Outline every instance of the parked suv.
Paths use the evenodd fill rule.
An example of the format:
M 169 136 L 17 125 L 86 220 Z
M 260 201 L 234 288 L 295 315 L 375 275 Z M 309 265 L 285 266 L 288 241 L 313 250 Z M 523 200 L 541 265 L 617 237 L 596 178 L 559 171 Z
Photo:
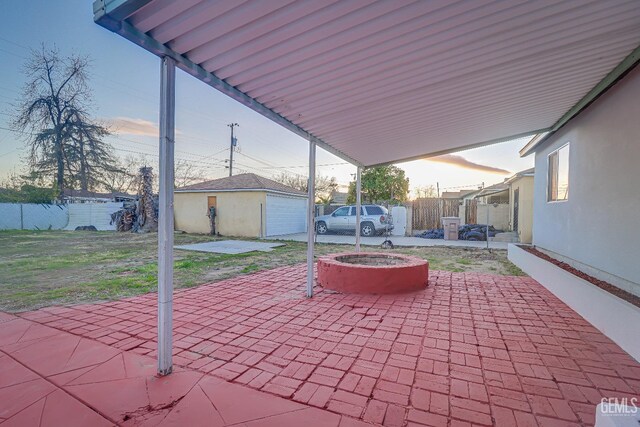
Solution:
M 318 234 L 325 234 L 329 232 L 343 232 L 350 231 L 355 232 L 356 224 L 356 206 L 344 206 L 335 210 L 332 214 L 328 215 L 318 216 L 315 220 L 316 230 Z M 371 236 L 385 232 L 385 230 L 392 230 L 393 226 L 391 217 L 385 207 L 377 205 L 361 205 L 361 227 L 360 231 L 362 236 Z

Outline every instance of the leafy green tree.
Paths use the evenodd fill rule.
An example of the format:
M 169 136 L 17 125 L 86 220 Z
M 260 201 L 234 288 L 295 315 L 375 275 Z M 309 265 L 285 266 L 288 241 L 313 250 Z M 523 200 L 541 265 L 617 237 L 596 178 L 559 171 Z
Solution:
M 47 185 L 43 179 L 36 173 L 31 173 L 27 175 L 20 175 L 14 172 L 9 175 L 0 185 L 0 203 L 50 203 L 57 198 L 57 192 L 51 185 Z
M 380 166 L 365 169 L 362 173 L 361 180 L 363 202 L 368 203 L 395 202 L 403 202 L 407 200 L 409 189 L 409 179 L 406 178 L 404 170 L 396 166 Z M 352 181 L 349 185 L 347 203 L 352 204 L 356 202 L 356 182 Z

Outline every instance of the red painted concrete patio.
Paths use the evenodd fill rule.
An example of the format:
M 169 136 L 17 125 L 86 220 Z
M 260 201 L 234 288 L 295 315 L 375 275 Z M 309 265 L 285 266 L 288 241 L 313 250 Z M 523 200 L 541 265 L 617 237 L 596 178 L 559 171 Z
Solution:
M 602 397 L 636 397 L 640 395 L 640 364 L 531 278 L 431 271 L 428 290 L 396 296 L 344 295 L 318 290 L 313 300 L 304 298 L 305 266 L 277 269 L 175 292 L 174 305 L 175 374 L 161 379 L 155 377 L 156 295 L 152 294 L 109 303 L 44 309 L 21 314 L 21 318 L 3 315 L 0 333 L 0 365 L 3 372 L 0 382 L 0 401 L 10 403 L 0 409 L 0 422 L 24 425 L 28 418 L 39 424 L 115 424 L 302 425 L 344 426 L 368 423 L 389 425 L 467 426 L 476 425 L 521 426 L 593 425 L 596 405 Z

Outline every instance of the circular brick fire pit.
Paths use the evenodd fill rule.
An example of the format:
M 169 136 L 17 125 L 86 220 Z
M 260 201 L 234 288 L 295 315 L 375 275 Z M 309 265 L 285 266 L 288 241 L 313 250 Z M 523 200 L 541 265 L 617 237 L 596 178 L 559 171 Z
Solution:
M 318 283 L 325 288 L 344 293 L 369 294 L 393 294 L 421 290 L 426 288 L 428 280 L 428 261 L 419 258 L 404 255 L 381 253 L 364 253 L 343 253 L 320 257 L 317 264 Z

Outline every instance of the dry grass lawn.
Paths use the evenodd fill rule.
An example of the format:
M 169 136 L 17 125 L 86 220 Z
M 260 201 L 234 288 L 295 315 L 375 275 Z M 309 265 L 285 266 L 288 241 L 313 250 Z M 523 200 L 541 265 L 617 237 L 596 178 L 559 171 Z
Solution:
M 156 287 L 157 273 L 156 259 L 157 239 L 155 234 L 66 231 L 0 231 L 0 311 L 19 311 L 52 305 L 109 300 L 154 291 Z M 213 254 L 175 250 L 175 288 L 188 287 L 275 267 L 306 262 L 306 243 L 286 242 L 285 246 L 276 248 L 271 252 L 257 252 L 235 255 Z M 419 256 L 430 261 L 430 269 L 460 272 L 467 271 L 484 272 L 505 275 L 523 275 L 521 271 L 507 260 L 506 251 L 500 250 L 487 251 L 482 249 L 439 247 L 422 247 L 418 248 L 397 248 L 395 252 Z M 175 234 L 176 245 L 209 241 L 216 239 L 205 235 Z M 316 244 L 316 253 L 321 254 L 353 250 L 352 246 L 342 245 Z

